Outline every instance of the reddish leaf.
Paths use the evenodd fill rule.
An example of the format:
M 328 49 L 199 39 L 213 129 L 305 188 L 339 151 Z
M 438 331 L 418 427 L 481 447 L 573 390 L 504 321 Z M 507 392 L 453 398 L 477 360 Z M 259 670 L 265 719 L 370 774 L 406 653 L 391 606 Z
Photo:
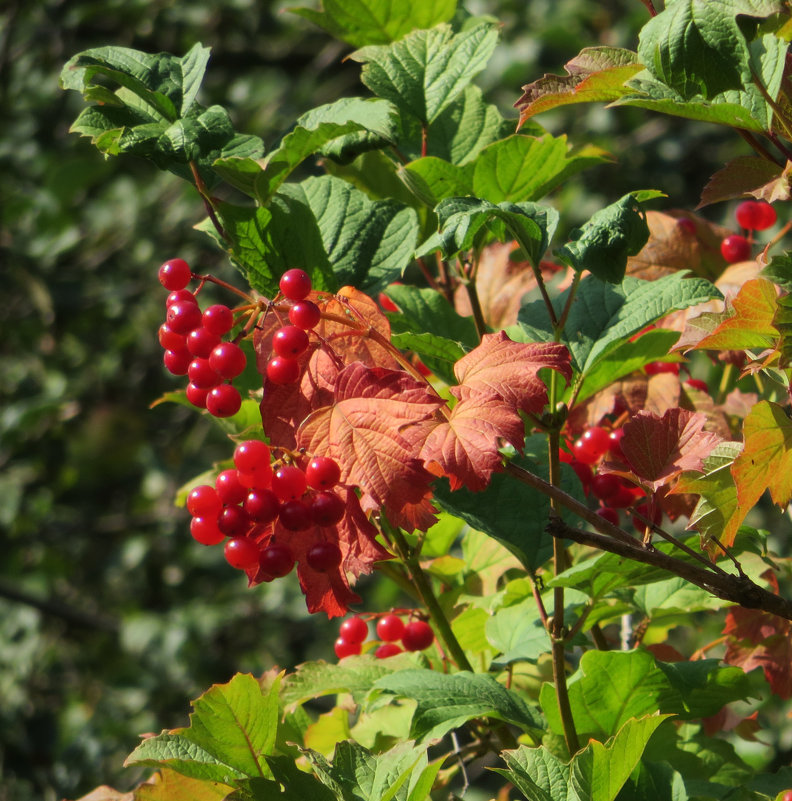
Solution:
M 344 570 L 355 578 L 362 574 L 372 573 L 374 563 L 392 558 L 390 554 L 376 541 L 378 531 L 362 510 L 357 496 L 353 490 L 344 488 L 335 490 L 340 494 L 345 495 L 347 509 L 344 517 L 336 526 L 339 546 L 343 555 L 342 565 Z
M 669 484 L 685 470 L 702 471 L 702 461 L 722 439 L 718 435 L 703 431 L 706 416 L 677 408 L 668 410 L 661 418 L 649 411 L 638 412 L 624 427 L 624 435 L 620 443 L 625 459 L 634 474 L 644 486 L 655 492 L 661 487 Z
M 399 371 L 368 367 L 358 362 L 343 368 L 337 379 L 333 403 L 314 412 L 301 424 L 297 434 L 298 445 L 313 454 L 331 456 L 341 467 L 343 483 L 360 487 L 378 506 L 399 509 L 408 503 L 417 503 L 422 500 L 432 479 L 417 457 L 428 434 L 437 423 L 434 415 L 444 402 L 429 390 L 428 386 Z
M 421 452 L 425 465 L 431 472 L 449 477 L 451 490 L 455 490 L 463 486 L 472 491 L 480 491 L 488 485 L 492 473 L 502 469 L 502 458 L 499 451 L 503 438 L 521 451 L 524 437 L 524 423 L 515 410 L 496 394 L 471 393 L 464 385 L 450 390 L 461 398 L 454 407 L 448 420 L 437 425 L 428 436 Z
M 739 527 L 748 511 L 754 507 L 765 490 L 769 489 L 774 502 L 781 507 L 786 506 L 792 497 L 792 424 L 783 407 L 767 401 L 760 401 L 750 412 L 743 422 L 744 448 L 731 467 L 737 489 L 738 507 L 725 525 L 722 540 L 725 544 L 731 544 Z
M 733 731 L 744 740 L 757 742 L 755 734 L 762 729 L 757 719 L 758 711 L 747 717 L 740 716 L 728 706 L 724 706 L 716 715 L 702 719 L 703 729 L 708 736 L 712 736 L 729 731 Z
M 536 113 L 567 104 L 587 102 L 612 101 L 631 91 L 623 84 L 644 67 L 637 61 L 636 53 L 612 47 L 592 47 L 583 49 L 577 56 L 565 65 L 566 76 L 548 75 L 530 84 L 523 86 L 524 93 L 514 105 L 520 110 L 519 126 Z
M 455 364 L 454 371 L 458 381 L 468 389 L 485 395 L 497 394 L 508 404 L 529 413 L 539 414 L 547 403 L 547 391 L 545 385 L 537 376 L 539 370 L 545 368 L 554 369 L 561 373 L 567 381 L 571 380 L 572 372 L 569 354 L 565 346 L 559 343 L 519 343 L 513 341 L 502 331 L 496 334 L 485 334 L 482 343 Z
M 788 177 L 789 163 L 783 168 L 766 159 L 753 156 L 740 156 L 727 163 L 724 167 L 712 175 L 702 192 L 699 208 L 714 203 L 737 198 L 750 194 L 757 198 L 772 201 L 789 199 L 789 181 Z
M 427 493 L 423 499 L 416 503 L 407 503 L 400 510 L 388 509 L 388 518 L 391 524 L 399 527 L 408 532 L 419 531 L 426 531 L 438 522 L 437 511 L 430 501 L 431 493 Z

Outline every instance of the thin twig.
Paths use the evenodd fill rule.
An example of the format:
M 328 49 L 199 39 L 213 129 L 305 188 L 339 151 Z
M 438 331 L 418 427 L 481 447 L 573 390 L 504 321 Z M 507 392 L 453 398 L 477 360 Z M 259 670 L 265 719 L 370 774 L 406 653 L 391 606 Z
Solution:
M 189 164 L 195 183 L 196 188 L 201 196 L 203 201 L 208 215 L 219 236 L 225 241 L 229 241 L 228 235 L 218 218 L 207 188 L 200 174 L 197 166 L 195 162 L 191 160 Z

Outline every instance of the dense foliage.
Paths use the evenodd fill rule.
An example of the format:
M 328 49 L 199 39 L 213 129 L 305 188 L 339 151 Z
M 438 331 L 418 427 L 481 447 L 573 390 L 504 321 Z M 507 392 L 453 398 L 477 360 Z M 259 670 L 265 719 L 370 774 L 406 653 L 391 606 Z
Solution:
M 155 48 L 134 40 L 82 51 L 63 70 L 62 83 L 89 101 L 73 126 L 113 160 L 103 163 L 88 151 L 63 174 L 25 175 L 47 198 L 86 196 L 83 211 L 106 250 L 87 246 L 71 212 L 47 219 L 40 199 L 16 204 L 8 248 L 24 310 L 7 344 L 12 382 L 3 438 L 9 453 L 7 525 L 14 547 L 5 576 L 35 569 L 39 582 L 8 581 L 9 703 L 9 763 L 47 764 L 61 747 L 39 727 L 57 725 L 63 742 L 87 727 L 93 752 L 69 746 L 54 775 L 10 773 L 9 798 L 39 788 L 86 788 L 87 766 L 119 736 L 88 722 L 126 715 L 120 736 L 182 722 L 186 694 L 248 669 L 197 699 L 189 727 L 146 739 L 127 762 L 161 770 L 135 797 L 377 797 L 497 791 L 496 773 L 479 775 L 480 761 L 502 752 L 499 773 L 527 798 L 774 798 L 792 782 L 766 772 L 782 764 L 785 739 L 778 700 L 789 697 L 787 574 L 781 519 L 761 529 L 742 525 L 766 488 L 780 508 L 788 503 L 787 257 L 758 249 L 757 232 L 775 226 L 774 205 L 738 205 L 739 235 L 689 211 L 658 212 L 660 189 L 690 207 L 700 187 L 653 166 L 638 180 L 612 169 L 606 141 L 591 143 L 564 105 L 607 100 L 632 109 L 607 113 L 642 122 L 645 108 L 725 126 L 677 129 L 667 154 L 689 138 L 715 143 L 728 126 L 740 129 L 757 155 L 734 158 L 703 190 L 704 204 L 746 196 L 786 201 L 785 18 L 782 3 L 725 4 L 682 21 L 701 38 L 680 50 L 667 20 L 683 12 L 673 3 L 641 30 L 637 54 L 612 45 L 583 50 L 561 77 L 548 76 L 524 87 L 519 131 L 473 82 L 499 52 L 515 53 L 492 18 L 472 16 L 452 2 L 390 4 L 375 23 L 330 1 L 322 12 L 300 12 L 345 44 L 311 33 L 328 62 L 327 81 L 281 79 L 283 138 L 258 136 L 273 120 L 239 64 L 228 65 L 236 82 L 214 83 L 202 34 Z M 309 610 L 336 616 L 361 603 L 354 579 L 373 570 L 388 578 L 363 587 L 363 619 L 376 624 L 376 640 L 350 617 L 335 647 L 340 664 L 310 661 L 285 676 L 268 669 L 330 654 L 335 634 L 298 611 L 294 561 Z M 193 512 L 193 536 L 204 544 L 226 542 L 226 559 L 261 587 L 246 592 L 214 549 L 189 544 L 188 525 L 168 508 L 176 486 L 190 479 L 177 498 Z M 145 419 L 131 413 L 174 384 L 159 377 L 154 330 L 164 320 L 167 369 L 189 378 Z M 171 338 L 212 327 L 190 309 L 235 303 L 231 329 L 221 326 L 193 350 Z M 154 276 L 159 252 L 188 260 L 159 274 L 165 289 L 190 293 L 162 312 Z M 187 191 L 138 162 L 126 180 L 110 180 L 110 166 L 137 156 L 194 184 Z M 90 309 L 81 326 L 50 330 L 75 297 Z M 91 691 L 90 664 L 112 663 L 111 683 Z M 36 672 L 50 707 L 31 718 Z M 227 112 L 237 102 L 251 111 L 241 134 Z M 558 131 L 550 135 L 532 117 L 553 108 Z M 124 382 L 97 398 L 97 382 L 120 373 Z M 618 154 L 628 164 L 640 149 L 624 137 Z M 239 481 L 259 496 L 254 503 L 225 486 Z M 223 511 L 217 526 L 199 523 L 216 502 Z M 303 269 L 306 285 L 295 290 L 283 273 Z M 263 493 L 273 493 L 279 516 L 262 511 Z M 237 19 L 228 41 L 257 28 Z M 195 428 L 188 406 L 209 409 Z M 339 697 L 331 709 L 313 703 L 327 694 Z M 20 5 L 9 21 L 30 25 Z M 152 415 L 170 414 L 166 434 Z M 193 221 L 201 235 L 179 240 Z

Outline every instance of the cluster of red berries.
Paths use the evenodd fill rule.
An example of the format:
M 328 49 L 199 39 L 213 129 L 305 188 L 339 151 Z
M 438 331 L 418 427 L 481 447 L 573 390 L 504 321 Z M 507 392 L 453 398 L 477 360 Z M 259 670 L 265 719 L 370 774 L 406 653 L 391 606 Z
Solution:
M 582 434 L 571 446 L 571 454 L 562 451 L 560 455 L 561 460 L 568 463 L 580 480 L 586 495 L 591 494 L 599 500 L 597 514 L 615 525 L 620 525 L 619 510 L 633 509 L 635 513 L 632 519 L 635 528 L 643 534 L 646 524 L 641 518 L 649 520 L 650 504 L 644 500 L 645 496 L 643 489 L 620 477 L 609 473 L 594 472 L 598 463 L 608 454 L 615 460 L 624 461 L 624 456 L 621 450 L 620 441 L 624 433 L 622 428 L 610 430 L 600 426 L 593 426 L 586 429 Z M 662 513 L 655 509 L 653 523 L 658 524 L 662 518 Z
M 740 203 L 735 210 L 735 215 L 738 225 L 750 233 L 748 237 L 740 234 L 734 234 L 726 237 L 721 243 L 721 254 L 728 263 L 735 263 L 748 260 L 751 256 L 752 232 L 766 230 L 775 224 L 777 217 L 775 209 L 768 203 L 764 201 L 749 200 Z
M 379 618 L 376 625 L 376 636 L 381 643 L 374 652 L 377 658 L 386 658 L 407 651 L 421 651 L 430 647 L 434 641 L 434 633 L 430 625 L 422 620 L 413 620 L 405 624 L 401 617 L 391 612 Z M 334 645 L 335 654 L 339 659 L 347 656 L 361 654 L 363 644 L 367 639 L 369 632 L 368 624 L 358 616 L 346 619 L 340 626 L 339 636 Z
M 277 520 L 288 531 L 303 531 L 315 526 L 320 528 L 336 525 L 345 515 L 345 502 L 333 489 L 340 480 L 340 468 L 334 460 L 327 457 L 313 457 L 304 471 L 295 464 L 272 464 L 270 448 L 260 440 L 247 440 L 237 445 L 233 457 L 235 467 L 219 473 L 214 485 L 199 485 L 188 494 L 187 507 L 192 516 L 190 529 L 193 537 L 203 545 L 214 545 L 225 541 L 224 550 L 226 560 L 235 568 L 245 570 L 259 568 L 266 578 L 286 576 L 294 567 L 295 557 L 288 543 L 270 540 L 264 548 L 259 547 L 256 538 Z M 320 539 L 306 552 L 306 561 L 311 568 L 319 572 L 330 572 L 340 565 L 342 554 L 337 543 Z
M 272 341 L 273 355 L 266 367 L 267 379 L 276 384 L 289 384 L 297 382 L 301 373 L 298 359 L 307 349 L 309 345 L 308 331 L 312 330 L 319 322 L 321 314 L 319 307 L 307 298 L 311 291 L 312 285 L 310 275 L 297 268 L 286 271 L 281 277 L 279 287 L 281 294 L 287 299 L 293 301 L 288 313 L 290 325 L 284 326 L 276 331 Z
M 243 372 L 246 365 L 246 355 L 235 342 L 221 340 L 234 326 L 234 317 L 231 308 L 221 304 L 212 305 L 201 311 L 196 295 L 186 288 L 194 277 L 189 266 L 184 260 L 176 258 L 166 262 L 159 268 L 159 281 L 170 293 L 166 302 L 166 321 L 159 328 L 159 341 L 165 350 L 164 365 L 174 375 L 185 375 L 190 379 L 185 392 L 188 400 L 198 408 L 204 408 L 217 417 L 229 417 L 237 413 L 241 406 L 241 393 L 229 382 Z

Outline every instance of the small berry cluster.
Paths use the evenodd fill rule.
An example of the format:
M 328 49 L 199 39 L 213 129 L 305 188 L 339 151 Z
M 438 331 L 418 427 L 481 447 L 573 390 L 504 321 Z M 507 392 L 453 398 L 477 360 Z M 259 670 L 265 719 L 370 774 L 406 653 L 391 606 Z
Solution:
M 377 638 L 382 643 L 375 649 L 375 656 L 381 659 L 393 656 L 404 651 L 421 651 L 430 647 L 434 641 L 434 633 L 430 625 L 422 620 L 413 620 L 405 624 L 401 617 L 392 612 L 380 617 L 376 625 Z M 334 645 L 335 654 L 339 659 L 347 656 L 360 654 L 369 632 L 367 623 L 361 617 L 351 617 L 340 625 L 339 636 Z
M 275 332 L 272 342 L 273 356 L 266 365 L 266 377 L 275 384 L 291 384 L 297 382 L 300 376 L 300 369 L 298 358 L 308 349 L 309 341 L 308 331 L 312 330 L 319 322 L 321 314 L 319 307 L 307 298 L 312 289 L 311 276 L 297 268 L 286 271 L 281 277 L 279 287 L 281 294 L 287 299 L 293 301 L 288 313 L 291 325 L 283 326 Z
M 775 209 L 768 203 L 764 201 L 749 200 L 740 203 L 735 210 L 736 223 L 749 233 L 749 237 L 739 234 L 733 234 L 723 239 L 720 247 L 723 258 L 729 263 L 735 263 L 748 260 L 751 256 L 752 232 L 766 230 L 775 224 L 777 217 Z
M 294 553 L 287 543 L 269 540 L 264 548 L 260 548 L 256 537 L 277 521 L 287 531 L 304 531 L 314 526 L 321 527 L 332 526 L 341 521 L 345 513 L 345 502 L 333 489 L 340 480 L 340 468 L 335 461 L 327 457 L 314 457 L 304 471 L 294 464 L 271 464 L 271 449 L 261 440 L 248 440 L 237 445 L 233 457 L 235 467 L 219 473 L 214 485 L 199 485 L 188 494 L 187 507 L 192 517 L 190 529 L 193 537 L 203 545 L 214 545 L 225 541 L 224 551 L 226 559 L 233 567 L 242 570 L 260 569 L 266 578 L 272 579 L 287 575 L 295 565 Z M 306 563 L 317 572 L 331 572 L 341 563 L 342 553 L 337 543 L 319 539 L 306 553 Z
M 572 445 L 570 454 L 562 451 L 560 455 L 562 461 L 568 462 L 580 480 L 586 495 L 593 494 L 599 501 L 598 515 L 615 525 L 619 525 L 619 510 L 633 508 L 635 512 L 632 522 L 637 530 L 643 534 L 646 526 L 641 517 L 648 519 L 651 512 L 650 504 L 645 501 L 639 503 L 645 496 L 643 489 L 613 474 L 594 472 L 596 466 L 606 454 L 619 461 L 623 461 L 624 457 L 621 450 L 620 441 L 625 431 L 621 428 L 610 430 L 600 426 L 593 426 L 586 429 Z M 663 515 L 657 509 L 654 514 L 654 522 L 658 525 Z
M 241 406 L 241 396 L 230 381 L 242 373 L 246 365 L 246 356 L 237 343 L 221 339 L 233 328 L 234 318 L 231 308 L 221 304 L 212 305 L 201 312 L 196 295 L 186 288 L 194 277 L 188 264 L 183 259 L 171 259 L 159 268 L 159 281 L 170 293 L 166 302 L 166 321 L 159 328 L 159 342 L 165 348 L 164 364 L 169 373 L 190 378 L 185 392 L 188 400 L 198 408 L 204 408 L 217 417 L 229 417 L 237 413 Z

